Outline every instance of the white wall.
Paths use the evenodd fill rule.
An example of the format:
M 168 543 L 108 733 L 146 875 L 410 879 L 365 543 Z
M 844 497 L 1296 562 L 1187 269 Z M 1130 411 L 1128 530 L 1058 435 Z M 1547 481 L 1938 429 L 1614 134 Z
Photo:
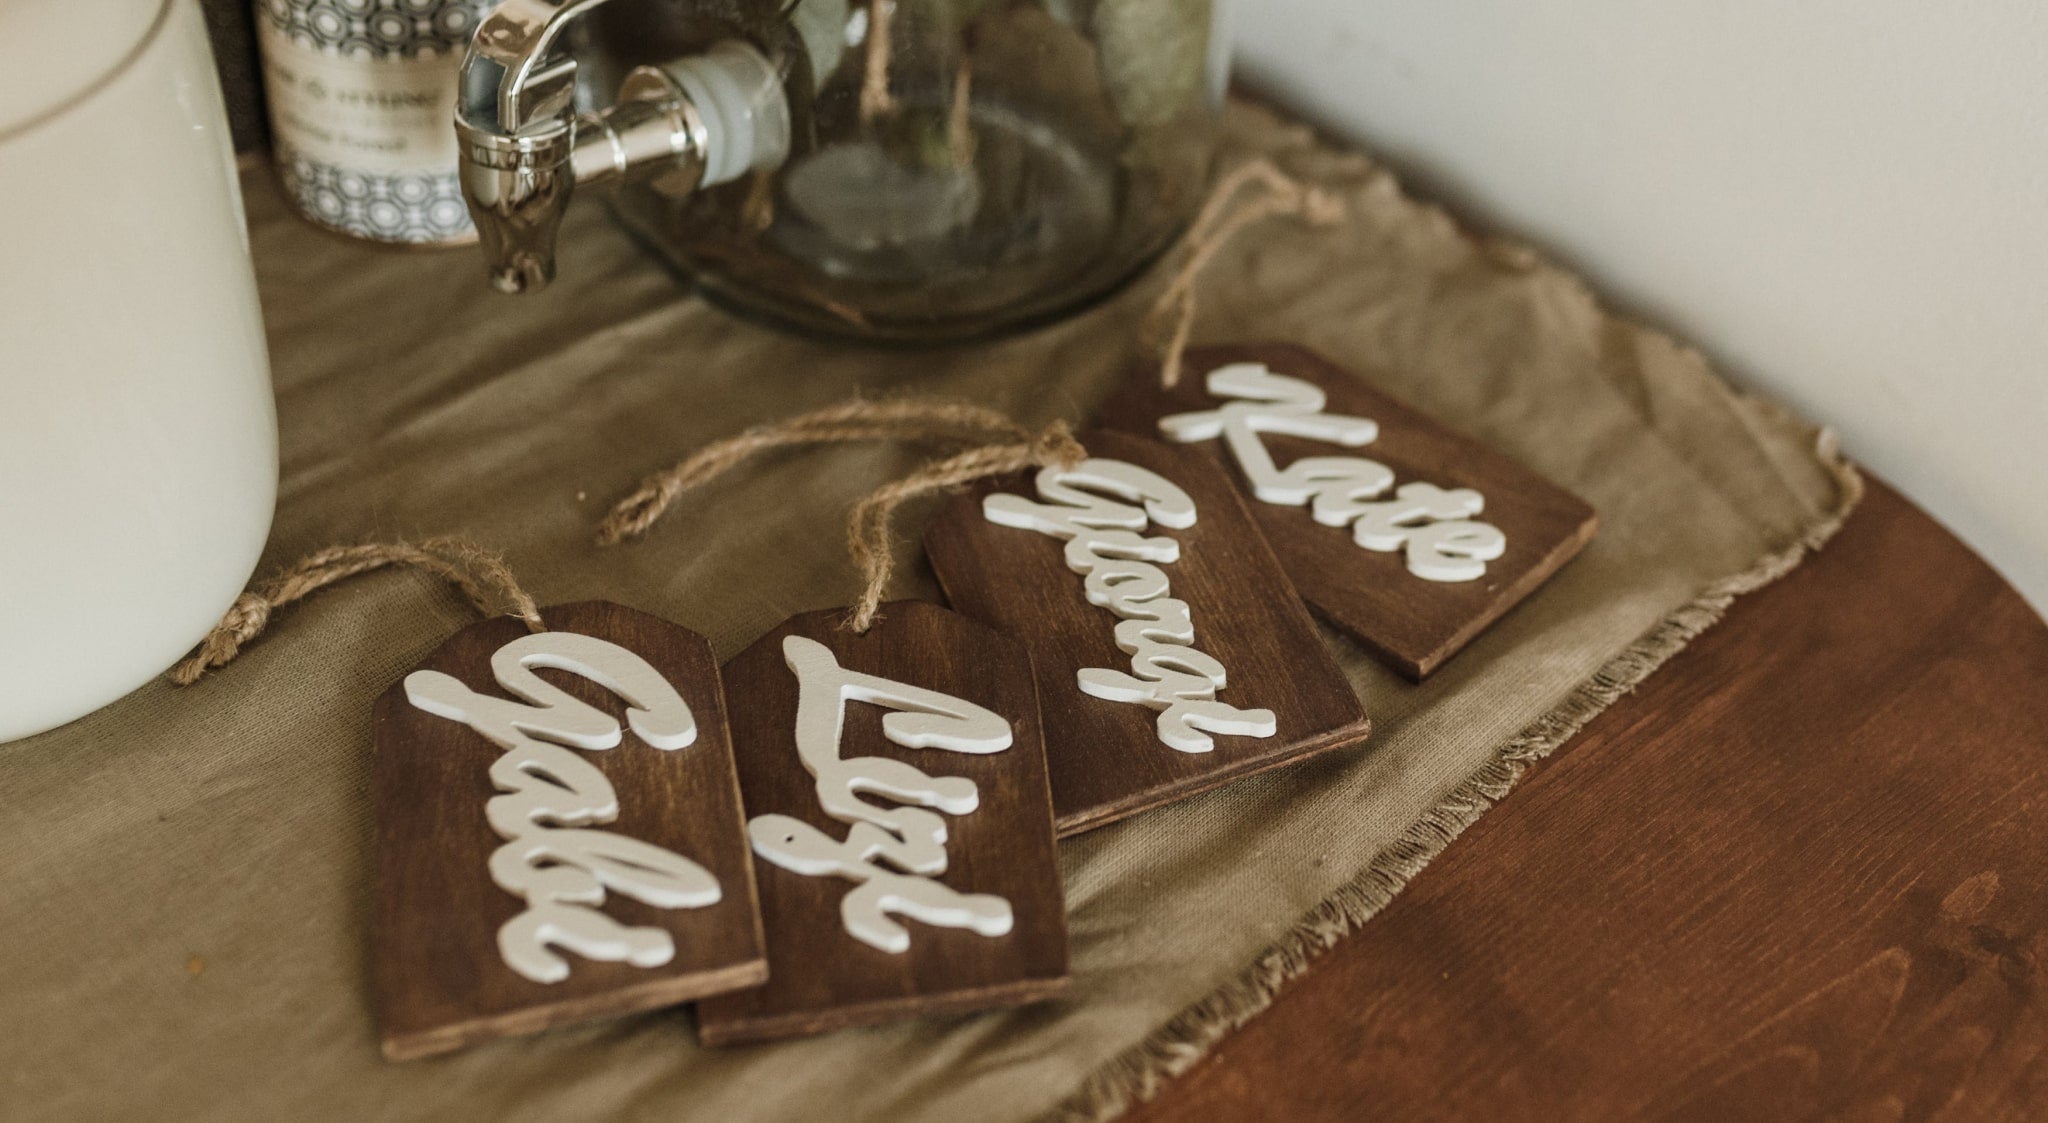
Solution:
M 1734 377 L 1842 430 L 1848 450 L 1959 532 L 2040 606 L 2048 606 L 2048 7 L 2035 0 L 1724 0 L 1688 4 L 1600 0 L 1237 0 L 1241 74 L 1321 123 L 1356 136 L 1405 173 L 1412 187 L 1485 226 L 1527 238 L 1579 269 L 1621 305 L 1699 344 Z

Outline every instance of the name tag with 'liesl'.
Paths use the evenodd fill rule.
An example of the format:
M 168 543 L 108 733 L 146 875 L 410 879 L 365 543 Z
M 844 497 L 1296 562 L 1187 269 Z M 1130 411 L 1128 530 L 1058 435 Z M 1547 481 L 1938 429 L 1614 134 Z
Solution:
M 378 701 L 375 716 L 374 802 L 377 820 L 377 995 L 385 1056 L 399 1060 L 452 1050 L 479 1041 L 661 1007 L 763 982 L 767 967 L 720 683 L 707 641 L 683 628 L 614 604 L 587 602 L 542 610 L 549 631 L 530 634 L 518 620 L 498 618 L 461 631 Z
M 749 835 L 756 860 L 770 965 L 768 985 L 707 1000 L 698 1006 L 699 1037 L 707 1046 L 757 1041 L 916 1016 L 1026 1003 L 1057 995 L 1067 982 L 1067 938 L 1038 698 L 1031 660 L 1020 643 L 956 613 L 922 601 L 887 604 L 868 633 L 853 634 L 839 610 L 791 618 L 724 667 Z

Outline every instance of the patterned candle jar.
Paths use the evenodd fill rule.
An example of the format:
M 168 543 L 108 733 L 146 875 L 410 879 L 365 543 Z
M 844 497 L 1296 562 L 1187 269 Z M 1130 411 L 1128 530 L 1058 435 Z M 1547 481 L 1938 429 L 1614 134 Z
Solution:
M 276 163 L 289 198 L 307 219 L 331 230 L 382 243 L 428 245 L 469 243 L 476 237 L 455 176 L 457 149 L 451 124 L 459 59 L 491 0 L 258 0 L 257 18 Z

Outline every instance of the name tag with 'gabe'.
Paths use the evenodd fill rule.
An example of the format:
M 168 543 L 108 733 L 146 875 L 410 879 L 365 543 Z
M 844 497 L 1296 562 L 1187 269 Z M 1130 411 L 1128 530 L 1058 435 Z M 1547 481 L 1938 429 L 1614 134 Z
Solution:
M 377 701 L 373 800 L 377 819 L 377 999 L 385 1056 L 396 1061 L 457 1049 L 479 1041 L 651 1009 L 761 983 L 768 972 L 720 682 L 707 641 L 684 628 L 614 604 L 587 602 L 543 609 L 548 631 L 530 634 L 519 620 L 497 618 L 461 631 Z

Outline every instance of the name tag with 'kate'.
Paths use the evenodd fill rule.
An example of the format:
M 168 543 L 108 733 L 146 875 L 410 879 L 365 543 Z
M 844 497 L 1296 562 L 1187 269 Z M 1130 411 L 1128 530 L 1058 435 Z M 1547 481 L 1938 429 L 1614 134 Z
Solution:
M 1164 389 L 1154 370 L 1138 369 L 1105 409 L 1106 425 L 1195 449 L 1227 469 L 1291 580 L 1317 611 L 1409 678 L 1423 679 L 1570 560 L 1594 534 L 1597 520 L 1590 506 L 1488 445 L 1454 432 L 1309 351 L 1287 344 L 1191 350 L 1179 385 Z

